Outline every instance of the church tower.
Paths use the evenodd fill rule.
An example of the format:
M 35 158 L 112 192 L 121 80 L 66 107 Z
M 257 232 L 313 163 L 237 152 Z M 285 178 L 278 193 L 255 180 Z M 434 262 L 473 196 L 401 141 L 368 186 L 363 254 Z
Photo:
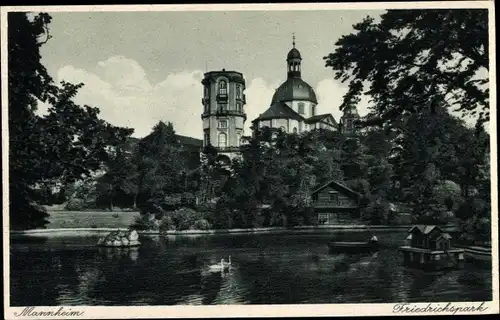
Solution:
M 204 95 L 202 99 L 203 111 L 202 115 L 204 136 L 203 146 L 211 145 L 217 149 L 219 155 L 225 155 L 227 160 L 232 159 L 239 153 L 239 148 L 244 132 L 244 125 L 247 117 L 244 108 L 246 101 L 244 93 L 245 87 L 245 80 L 242 73 L 234 71 L 227 71 L 223 68 L 222 71 L 213 71 L 205 73 L 202 82 Z
M 295 44 L 295 36 L 293 36 L 293 47 L 289 52 L 287 56 L 287 60 L 288 72 L 287 74 L 288 78 L 301 78 L 301 62 L 302 60 L 300 52 L 296 49 Z
M 341 130 L 343 134 L 349 137 L 355 137 L 358 135 L 358 131 L 356 123 L 360 118 L 356 107 L 354 106 L 346 106 L 343 111 L 343 114 L 340 120 L 341 126 Z

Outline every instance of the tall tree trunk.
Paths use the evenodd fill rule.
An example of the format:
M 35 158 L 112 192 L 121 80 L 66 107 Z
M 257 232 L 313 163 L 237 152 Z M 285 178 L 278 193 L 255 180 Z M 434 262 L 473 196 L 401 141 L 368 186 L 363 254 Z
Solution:
M 108 195 L 110 203 L 110 210 L 112 213 L 114 209 L 113 202 L 113 193 L 112 186 L 110 186 Z
M 133 199 L 133 209 L 136 209 L 137 207 L 137 201 L 138 193 L 135 193 Z

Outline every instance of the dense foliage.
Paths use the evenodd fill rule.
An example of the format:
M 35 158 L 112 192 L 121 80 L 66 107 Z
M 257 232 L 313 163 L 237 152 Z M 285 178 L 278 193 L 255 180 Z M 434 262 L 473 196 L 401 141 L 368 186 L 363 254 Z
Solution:
M 40 203 L 49 203 L 55 199 L 36 192 L 37 189 L 51 190 L 87 177 L 94 171 L 99 170 L 108 157 L 108 149 L 118 144 L 131 134 L 132 130 L 113 126 L 98 118 L 99 108 L 76 105 L 72 100 L 82 84 L 74 85 L 66 82 L 56 85 L 41 62 L 40 48 L 49 38 L 48 26 L 51 20 L 50 15 L 43 13 L 30 17 L 25 13 L 10 12 L 8 16 L 8 69 L 9 165 L 10 223 L 11 228 L 30 228 L 43 227 L 46 222 L 47 213 L 40 207 Z M 37 112 L 39 101 L 50 104 L 47 114 L 41 117 Z
M 436 98 L 446 101 L 446 106 L 455 108 L 466 114 L 478 114 L 480 122 L 489 121 L 489 101 L 488 72 L 489 68 L 488 11 L 484 9 L 417 9 L 415 10 L 388 10 L 379 21 L 369 17 L 354 25 L 355 32 L 341 37 L 336 43 L 337 48 L 325 58 L 326 66 L 334 69 L 336 79 L 349 82 L 349 91 L 344 97 L 344 106 L 356 101 L 363 92 L 373 98 L 374 112 L 379 123 L 388 123 L 405 112 L 418 113 L 427 107 L 429 100 Z
M 489 178 L 489 137 L 483 126 L 489 119 L 489 46 L 488 9 L 425 9 L 419 10 L 389 10 L 377 20 L 367 17 L 353 26 L 355 31 L 337 40 L 335 50 L 324 58 L 327 66 L 334 70 L 335 78 L 348 83 L 349 88 L 340 109 L 358 102 L 362 94 L 369 95 L 372 103 L 370 113 L 362 122 L 367 126 L 378 125 L 395 134 L 396 149 L 391 160 L 398 188 L 390 195 L 412 205 L 415 218 L 419 221 L 429 223 L 439 222 L 450 216 L 449 211 L 458 210 L 457 215 L 461 217 L 463 227 L 471 235 L 475 227 L 485 230 L 485 224 L 490 217 L 484 216 L 484 209 L 464 210 L 457 202 L 472 203 L 476 200 L 489 206 L 490 201 Z M 450 110 L 461 111 L 463 115 L 477 116 L 476 129 L 469 129 L 459 120 L 448 115 Z M 443 192 L 450 189 L 444 188 L 442 184 L 452 182 L 459 186 L 460 194 L 447 195 L 442 204 Z

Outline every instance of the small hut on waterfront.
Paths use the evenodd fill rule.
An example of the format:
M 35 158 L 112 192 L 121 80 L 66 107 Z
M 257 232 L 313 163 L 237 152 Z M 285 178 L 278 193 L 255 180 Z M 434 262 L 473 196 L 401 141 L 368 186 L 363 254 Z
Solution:
M 459 266 L 464 259 L 464 249 L 452 248 L 452 237 L 440 227 L 435 225 L 415 225 L 408 231 L 405 246 L 400 247 L 400 251 L 403 252 L 404 262 L 407 265 L 433 269 L 439 269 Z

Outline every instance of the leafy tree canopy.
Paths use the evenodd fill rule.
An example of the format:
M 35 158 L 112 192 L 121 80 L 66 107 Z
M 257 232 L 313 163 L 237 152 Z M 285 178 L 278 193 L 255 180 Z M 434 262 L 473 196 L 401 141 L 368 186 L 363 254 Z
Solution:
M 43 13 L 30 17 L 25 13 L 8 13 L 8 79 L 9 153 L 10 225 L 14 228 L 32 228 L 44 226 L 47 215 L 39 206 L 34 194 L 36 189 L 43 185 L 63 185 L 89 176 L 97 170 L 101 169 L 108 156 L 109 148 L 118 144 L 132 133 L 132 129 L 114 127 L 98 117 L 99 109 L 93 107 L 76 105 L 72 100 L 83 84 L 72 84 L 64 82 L 57 86 L 41 62 L 40 47 L 50 39 L 49 34 L 50 15 Z M 36 113 L 39 101 L 50 104 L 47 116 L 41 116 Z
M 437 97 L 451 107 L 466 114 L 477 115 L 481 123 L 489 120 L 489 100 L 488 77 L 489 62 L 488 29 L 488 11 L 481 9 L 427 9 L 423 10 L 390 10 L 383 14 L 379 23 L 369 16 L 354 25 L 355 32 L 340 38 L 336 43 L 337 49 L 325 57 L 326 65 L 335 71 L 335 78 L 349 83 L 349 90 L 345 96 L 341 108 L 357 103 L 361 94 L 366 94 L 372 98 L 375 116 L 369 123 L 388 124 L 393 119 L 406 112 L 414 113 L 428 107 L 430 101 Z

